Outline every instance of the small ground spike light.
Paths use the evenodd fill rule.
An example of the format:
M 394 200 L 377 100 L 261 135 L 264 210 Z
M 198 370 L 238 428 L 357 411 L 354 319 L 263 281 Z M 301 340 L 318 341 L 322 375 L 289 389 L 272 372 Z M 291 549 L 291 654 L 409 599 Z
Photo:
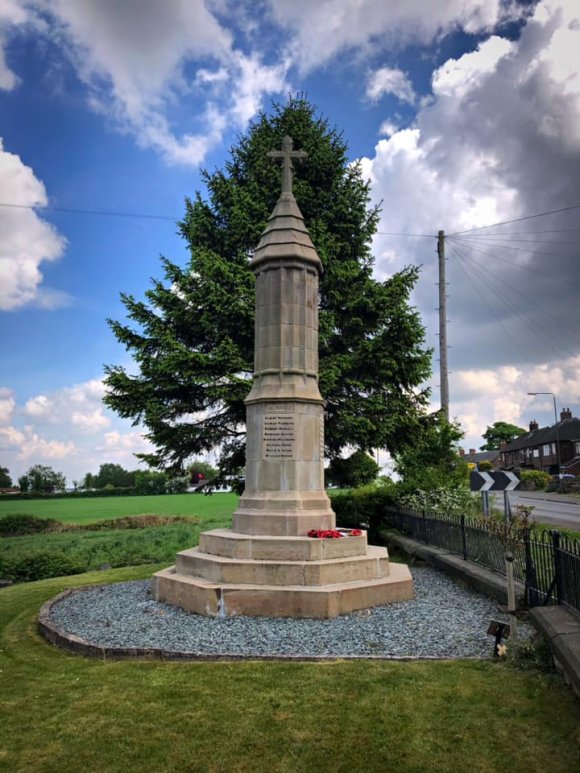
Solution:
M 502 638 L 509 638 L 510 632 L 510 626 L 508 623 L 492 620 L 487 631 L 488 635 L 495 636 L 494 653 L 494 657 L 498 658 L 498 649 L 501 643 Z

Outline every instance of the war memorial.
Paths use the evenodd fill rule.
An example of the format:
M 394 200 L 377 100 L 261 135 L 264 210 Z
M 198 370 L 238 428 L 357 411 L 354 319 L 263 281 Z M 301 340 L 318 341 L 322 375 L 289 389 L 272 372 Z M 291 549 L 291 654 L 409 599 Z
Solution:
M 206 616 L 247 616 L 331 618 L 357 610 L 413 598 L 413 581 L 407 565 L 390 564 L 386 548 L 367 545 L 366 532 L 336 529 L 335 516 L 324 487 L 324 400 L 318 388 L 318 283 L 322 265 L 292 191 L 293 160 L 307 157 L 302 150 L 293 150 L 292 138 L 284 137 L 281 149 L 267 154 L 282 164 L 282 190 L 250 263 L 256 275 L 254 383 L 246 401 L 247 436 L 245 489 L 234 514 L 232 530 L 220 529 L 201 533 L 199 546 L 178 553 L 175 565 L 154 575 L 152 587 L 155 599 Z M 325 532 L 334 533 L 334 538 L 320 536 Z

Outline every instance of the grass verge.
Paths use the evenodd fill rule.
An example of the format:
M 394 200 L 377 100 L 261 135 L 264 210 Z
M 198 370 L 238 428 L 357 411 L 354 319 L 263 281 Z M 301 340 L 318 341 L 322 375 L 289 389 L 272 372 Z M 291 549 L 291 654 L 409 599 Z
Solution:
M 163 523 L 167 518 L 135 516 L 95 523 L 92 531 L 89 525 L 69 527 L 73 531 L 57 531 L 0 538 L 0 579 L 8 579 L 17 582 L 26 582 L 98 569 L 130 566 L 163 562 L 167 565 L 174 564 L 176 552 L 198 545 L 201 531 L 217 528 L 228 528 L 231 524 L 231 514 L 214 519 L 207 515 L 203 521 L 189 517 L 178 523 Z M 145 528 L 128 528 L 135 525 L 145 526 Z M 156 525 L 147 527 L 148 523 L 154 521 Z
M 0 590 L 0 769 L 18 773 L 22 771 L 176 771 L 385 771 L 491 771 L 567 773 L 580 768 L 580 707 L 558 678 L 490 662 L 337 662 L 328 664 L 115 662 L 84 659 L 60 651 L 43 641 L 36 631 L 36 617 L 41 604 L 69 586 L 146 577 L 158 567 L 142 567 L 49 580 Z
M 0 516 L 7 514 L 24 513 L 46 518 L 53 518 L 64 523 L 82 524 L 119 517 L 137 515 L 152 514 L 196 517 L 202 519 L 206 518 L 215 520 L 232 515 L 239 497 L 232 493 L 217 493 L 210 496 L 199 494 L 180 494 L 152 496 L 137 496 L 67 499 L 11 501 L 6 497 L 0 501 Z

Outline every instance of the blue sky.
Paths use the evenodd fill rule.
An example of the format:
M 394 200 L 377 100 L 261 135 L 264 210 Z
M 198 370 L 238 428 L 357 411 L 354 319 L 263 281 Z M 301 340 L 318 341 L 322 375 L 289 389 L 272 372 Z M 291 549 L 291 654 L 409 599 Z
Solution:
M 463 424 L 466 448 L 479 446 L 487 424 L 499 420 L 549 423 L 553 418 L 552 398 L 527 398 L 527 391 L 555 391 L 559 405 L 580 415 L 580 354 L 576 299 L 580 285 L 579 208 L 527 220 L 520 218 L 580 205 L 580 11 L 575 0 L 511 3 L 494 0 L 318 0 L 266 0 L 243 3 L 227 0 L 0 0 L 0 309 L 2 372 L 0 378 L 0 462 L 16 478 L 34 463 L 48 464 L 75 480 L 109 460 L 134 468 L 133 453 L 148 448 L 140 432 L 102 407 L 103 365 L 129 362 L 105 322 L 123 316 L 120 291 L 142 297 L 151 277 L 160 277 L 160 253 L 182 264 L 188 256 L 174 224 L 183 212 L 183 198 L 201 188 L 199 167 L 222 167 L 230 147 L 259 110 L 300 90 L 344 133 L 352 159 L 361 158 L 376 201 L 383 201 L 383 214 L 374 246 L 377 276 L 383 278 L 410 262 L 424 265 L 414 299 L 423 316 L 431 346 L 437 346 L 435 233 L 471 231 L 448 239 L 449 322 L 451 414 Z M 71 213 L 61 209 L 153 215 L 166 219 Z M 434 360 L 433 405 L 438 403 L 438 361 Z M 390 234 L 432 234 L 431 239 Z M 511 219 L 521 222 L 486 228 Z

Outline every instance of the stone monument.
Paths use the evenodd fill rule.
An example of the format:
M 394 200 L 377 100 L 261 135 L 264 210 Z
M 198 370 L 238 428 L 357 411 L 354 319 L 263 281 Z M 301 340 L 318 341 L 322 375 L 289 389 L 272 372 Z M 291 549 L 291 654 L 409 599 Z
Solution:
M 245 491 L 233 516 L 233 529 L 201 533 L 199 547 L 179 552 L 175 566 L 153 575 L 153 597 L 200 614 L 329 618 L 355 610 L 410 599 L 413 595 L 413 581 L 407 565 L 389 563 L 387 548 L 368 546 L 365 532 L 357 536 L 347 529 L 336 539 L 309 537 L 310 530 L 335 530 L 335 516 L 324 488 L 324 402 L 318 387 L 318 280 L 323 268 L 292 192 L 293 159 L 305 159 L 305 152 L 293 150 L 292 138 L 284 137 L 281 151 L 272 151 L 267 155 L 282 162 L 282 191 L 250 263 L 256 275 L 255 351 L 253 386 L 247 398 L 247 437 Z

